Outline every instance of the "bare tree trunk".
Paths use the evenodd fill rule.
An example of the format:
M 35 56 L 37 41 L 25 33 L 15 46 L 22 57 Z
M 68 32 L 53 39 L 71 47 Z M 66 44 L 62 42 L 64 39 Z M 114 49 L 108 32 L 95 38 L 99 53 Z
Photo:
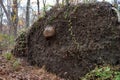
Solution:
M 7 9 L 8 15 L 11 19 L 11 0 L 7 0 Z M 9 25 L 10 25 L 9 21 L 8 24 Z
M 62 5 L 64 5 L 64 0 L 62 0 Z
M 44 12 L 46 15 L 46 0 L 43 0 L 43 2 Z
M 8 15 L 11 19 L 11 0 L 7 0 L 7 9 Z M 9 33 L 12 33 L 12 27 L 13 27 L 11 23 L 11 21 L 10 19 L 7 23 L 7 26 L 9 26 Z
M 17 0 L 13 0 L 12 13 L 12 18 L 13 26 L 13 30 L 14 34 L 13 32 L 14 36 L 17 36 L 17 31 L 18 19 L 18 7 Z
M 8 20 L 9 21 L 11 21 L 7 11 L 4 5 L 2 0 L 0 0 L 0 4 L 2 7 Z
M 30 12 L 29 14 L 30 6 L 30 0 L 27 0 L 26 13 L 26 27 L 29 27 L 30 25 Z
M 2 26 L 3 16 L 3 12 L 1 6 L 0 7 L 0 32 L 2 32 L 2 28 L 3 24 Z
M 117 9 L 118 7 L 117 0 L 114 0 L 114 5 Z
M 10 17 L 8 12 L 7 11 L 7 10 L 4 5 L 2 0 L 0 0 L 0 4 L 4 11 L 9 23 L 9 24 L 12 29 L 12 22 L 11 17 Z M 9 30 L 9 32 L 10 32 L 10 31 Z
M 56 4 L 59 8 L 59 0 L 56 0 Z
M 69 6 L 70 3 L 69 0 L 65 0 L 66 5 Z
M 37 0 L 37 4 L 38 10 L 38 16 L 40 13 L 39 9 L 40 11 L 40 7 L 39 2 L 40 4 L 39 0 Z

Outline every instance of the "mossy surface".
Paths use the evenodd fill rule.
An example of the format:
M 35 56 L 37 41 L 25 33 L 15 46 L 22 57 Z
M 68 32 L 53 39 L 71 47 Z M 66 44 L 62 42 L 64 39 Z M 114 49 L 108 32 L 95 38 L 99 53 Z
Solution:
M 54 7 L 49 11 L 47 13 L 43 18 L 41 18 L 33 24 L 31 28 L 24 37 L 25 45 L 26 49 L 24 50 L 23 48 L 24 54 L 27 54 L 26 58 L 27 58 L 29 62 L 33 65 L 37 65 L 40 67 L 45 66 L 46 70 L 50 72 L 54 73 L 61 77 L 71 80 L 79 80 L 81 76 L 85 75 L 88 72 L 93 69 L 94 69 L 95 65 L 109 64 L 114 65 L 120 65 L 120 36 L 119 25 L 117 22 L 117 18 L 116 14 L 112 9 L 112 8 L 111 4 L 107 3 L 96 3 L 92 4 L 82 4 L 66 6 L 60 8 Z M 47 39 L 43 36 L 43 32 L 44 28 L 48 25 L 55 26 L 56 34 L 55 36 L 49 39 Z M 14 51 L 14 53 L 18 54 L 18 55 L 22 53 L 22 51 L 16 52 L 18 51 Z M 17 47 L 13 50 L 19 49 L 21 48 Z M 20 39 L 17 41 L 21 41 Z

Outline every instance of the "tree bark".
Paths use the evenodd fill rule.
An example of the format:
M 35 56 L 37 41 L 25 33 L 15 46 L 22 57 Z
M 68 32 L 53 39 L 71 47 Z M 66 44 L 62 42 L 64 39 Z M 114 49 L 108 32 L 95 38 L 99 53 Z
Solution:
M 9 22 L 10 20 L 10 18 L 6 9 L 4 5 L 2 0 L 0 0 L 0 4 L 2 7 L 8 20 Z
M 59 8 L 59 0 L 56 0 L 56 4 Z
M 26 13 L 26 27 L 29 27 L 30 23 L 30 15 L 29 11 L 30 7 L 30 0 L 27 0 Z
M 12 13 L 12 18 L 13 26 L 13 30 L 14 34 L 13 32 L 14 36 L 17 36 L 17 31 L 18 19 L 18 7 L 17 0 L 13 0 Z
M 40 13 L 39 9 L 40 10 L 39 2 L 40 4 L 39 0 L 37 0 L 37 4 L 38 10 L 38 16 Z
M 62 5 L 64 5 L 64 0 L 62 0 Z
M 10 17 L 8 12 L 7 11 L 7 10 L 4 5 L 2 0 L 0 0 L 0 4 L 4 11 L 9 23 L 10 28 L 12 28 L 12 24 L 11 17 Z M 10 32 L 10 31 L 9 30 L 9 32 Z
M 8 15 L 11 19 L 11 0 L 7 0 L 7 9 Z M 7 24 L 10 25 L 11 25 L 10 22 L 9 20 Z
M 70 3 L 69 0 L 65 0 L 66 5 L 69 6 Z
M 12 19 L 11 14 L 12 10 L 11 12 L 11 0 L 7 0 L 7 10 L 9 18 Z M 12 29 L 13 26 L 11 25 L 13 25 L 10 19 L 7 23 L 7 25 L 9 28 L 9 33 L 12 33 L 13 32 Z
M 114 0 L 114 5 L 117 9 L 118 7 L 117 0 Z
M 3 22 L 3 11 L 2 11 L 2 8 L 0 8 L 0 32 L 2 32 L 2 26 L 3 26 L 2 23 Z M 0 6 L 1 7 L 1 6 Z
M 43 0 L 43 5 L 45 15 L 46 13 L 46 0 Z

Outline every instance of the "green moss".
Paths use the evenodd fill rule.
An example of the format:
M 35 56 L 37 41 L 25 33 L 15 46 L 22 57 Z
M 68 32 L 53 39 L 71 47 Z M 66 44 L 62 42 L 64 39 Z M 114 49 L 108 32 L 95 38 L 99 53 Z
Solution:
M 86 74 L 85 77 L 81 78 L 81 80 L 120 80 L 120 71 L 114 70 L 109 66 L 105 66 L 107 67 L 97 67 L 93 70 Z
M 13 56 L 11 53 L 7 52 L 8 53 L 4 53 L 3 55 L 7 60 L 11 60 Z

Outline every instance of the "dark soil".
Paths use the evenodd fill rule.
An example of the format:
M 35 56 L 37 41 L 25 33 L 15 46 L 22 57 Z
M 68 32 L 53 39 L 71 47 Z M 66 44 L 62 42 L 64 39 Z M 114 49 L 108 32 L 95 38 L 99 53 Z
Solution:
M 21 43 L 19 44 L 21 38 L 20 36 L 17 40 L 17 45 L 13 51 L 15 55 L 19 56 L 19 55 L 23 56 L 22 51 L 26 57 L 31 64 L 32 65 L 37 65 L 40 67 L 45 66 L 46 70 L 53 73 L 57 74 L 57 75 L 66 79 L 73 80 L 77 80 L 82 76 L 84 75 L 92 69 L 94 69 L 95 65 L 109 64 L 114 65 L 120 65 L 120 32 L 119 25 L 117 22 L 117 18 L 116 13 L 112 10 L 112 6 L 108 3 L 95 3 L 93 4 L 82 4 L 66 6 L 60 8 L 54 7 L 49 11 L 47 12 L 46 16 L 41 18 L 32 25 L 31 29 L 27 33 L 23 35 L 24 39 L 23 40 L 23 45 L 24 45 L 21 50 L 21 46 L 20 48 Z M 48 39 L 47 39 L 43 36 L 43 32 L 44 28 L 48 25 L 55 26 L 56 31 L 56 35 Z

